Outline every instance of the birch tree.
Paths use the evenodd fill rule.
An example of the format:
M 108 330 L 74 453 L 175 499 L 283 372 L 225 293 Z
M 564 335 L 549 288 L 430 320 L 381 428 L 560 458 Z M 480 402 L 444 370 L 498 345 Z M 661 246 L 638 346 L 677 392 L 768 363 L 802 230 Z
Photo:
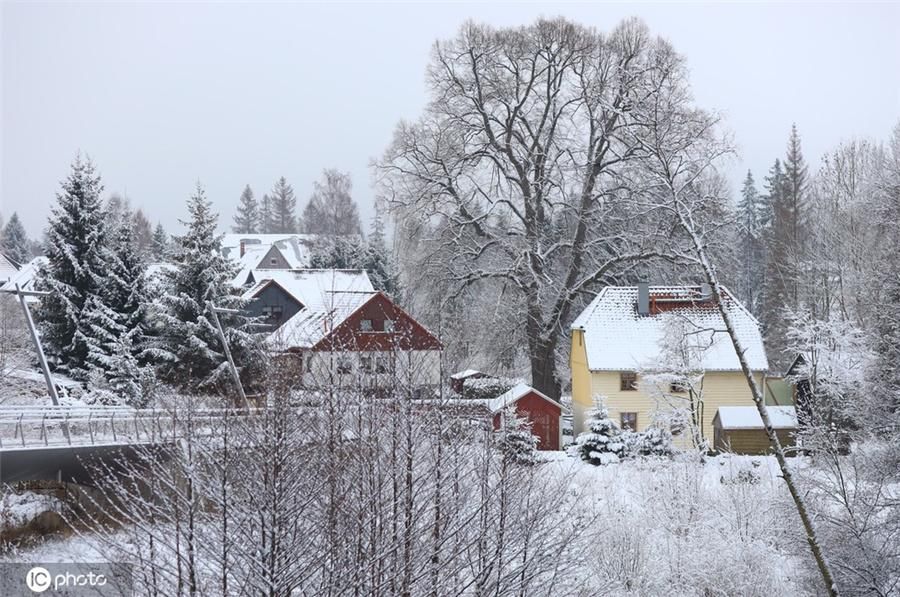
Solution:
M 804 497 L 797 485 L 786 459 L 784 450 L 769 417 L 762 392 L 754 377 L 735 329 L 727 302 L 733 300 L 724 290 L 707 249 L 706 231 L 697 216 L 722 199 L 722 187 L 716 184 L 715 166 L 733 150 L 729 142 L 718 133 L 718 119 L 700 110 L 683 110 L 679 91 L 664 83 L 665 92 L 658 96 L 652 110 L 659 115 L 655 122 L 663 124 L 653 127 L 645 147 L 648 182 L 645 188 L 648 209 L 657 209 L 674 219 L 690 240 L 690 246 L 686 253 L 680 255 L 685 261 L 692 262 L 711 287 L 714 299 L 750 390 L 784 480 L 804 529 L 807 542 L 828 594 L 836 597 L 839 593 L 829 562 L 824 553 Z

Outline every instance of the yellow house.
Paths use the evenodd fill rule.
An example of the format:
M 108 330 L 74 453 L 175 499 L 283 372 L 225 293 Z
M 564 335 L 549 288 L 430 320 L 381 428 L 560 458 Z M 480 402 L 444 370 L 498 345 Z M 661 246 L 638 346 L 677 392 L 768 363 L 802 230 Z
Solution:
M 714 438 L 713 421 L 719 406 L 753 406 L 752 394 L 744 377 L 733 345 L 711 293 L 707 286 L 640 286 L 604 288 L 571 325 L 571 362 L 574 434 L 585 431 L 588 411 L 594 407 L 595 399 L 602 397 L 612 418 L 622 427 L 641 431 L 654 422 L 670 425 L 676 434 L 683 434 L 679 443 L 690 444 L 690 430 L 696 430 L 711 446 Z M 725 290 L 725 301 L 750 367 L 761 389 L 768 366 L 759 323 L 729 291 Z

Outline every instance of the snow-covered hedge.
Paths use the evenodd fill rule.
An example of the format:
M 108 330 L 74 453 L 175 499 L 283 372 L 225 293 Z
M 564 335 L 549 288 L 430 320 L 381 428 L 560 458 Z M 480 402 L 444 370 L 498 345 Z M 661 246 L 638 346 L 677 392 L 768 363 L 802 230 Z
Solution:
M 492 399 L 506 392 L 523 381 L 520 379 L 501 377 L 487 377 L 483 378 L 474 378 L 465 380 L 463 384 L 463 397 L 469 399 Z

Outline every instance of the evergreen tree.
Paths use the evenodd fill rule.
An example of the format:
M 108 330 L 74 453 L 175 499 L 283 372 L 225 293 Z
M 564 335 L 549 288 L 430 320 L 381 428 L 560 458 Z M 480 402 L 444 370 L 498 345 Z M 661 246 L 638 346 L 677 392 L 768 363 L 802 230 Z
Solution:
M 741 269 L 737 290 L 742 301 L 753 313 L 758 314 L 760 306 L 760 298 L 764 278 L 763 271 L 765 266 L 763 252 L 762 227 L 760 223 L 761 202 L 755 184 L 752 173 L 748 170 L 743 186 L 738 207 L 739 230 L 738 235 L 738 255 L 741 262 Z
M 314 191 L 303 213 L 303 229 L 305 233 L 329 236 L 340 236 L 361 235 L 361 230 L 360 220 L 357 206 L 351 195 L 352 183 L 349 174 L 327 168 L 323 173 L 323 181 L 314 183 Z
M 144 274 L 146 267 L 135 245 L 133 228 L 126 223 L 132 218 L 126 217 L 122 226 L 117 230 L 111 246 L 107 247 L 105 258 L 108 273 L 103 285 L 103 302 L 93 298 L 85 316 L 90 323 L 93 334 L 89 340 L 88 363 L 92 369 L 91 379 L 109 389 L 131 406 L 142 406 L 146 404 L 152 387 L 152 372 L 141 363 L 146 345 L 147 308 L 148 298 L 146 278 Z
M 232 228 L 234 233 L 253 234 L 260 232 L 260 221 L 259 207 L 250 186 L 246 185 L 244 190 L 241 195 L 238 207 L 234 217 L 234 224 Z
M 7 257 L 20 265 L 27 263 L 30 258 L 30 243 L 25 230 L 16 212 L 14 212 L 9 221 L 2 229 L 2 234 L 0 234 L 0 251 Z
M 786 313 L 800 308 L 806 245 L 806 200 L 807 170 L 800 146 L 799 133 L 794 125 L 789 140 L 785 162 L 776 161 L 767 180 L 767 204 L 771 209 L 771 218 L 766 229 L 765 242 L 766 269 L 765 276 L 764 316 L 765 336 L 771 364 L 776 369 L 783 369 L 793 359 L 787 339 L 788 324 Z
M 259 232 L 268 234 L 273 232 L 273 216 L 272 201 L 268 194 L 265 193 L 259 205 Z
M 805 241 L 806 231 L 804 227 L 806 217 L 806 193 L 808 180 L 807 167 L 802 153 L 800 139 L 796 124 L 793 124 L 790 134 L 786 158 L 784 164 L 785 168 L 784 207 L 788 222 L 787 230 L 789 243 L 797 254 L 801 256 Z
M 298 232 L 296 213 L 296 199 L 293 188 L 289 185 L 284 177 L 281 177 L 275 184 L 272 190 L 270 198 L 270 208 L 271 228 L 270 232 L 288 234 Z
M 160 316 L 154 323 L 159 336 L 152 356 L 160 363 L 159 373 L 165 380 L 186 390 L 221 391 L 234 395 L 228 366 L 216 329 L 209 316 L 208 302 L 222 308 L 242 309 L 247 302 L 232 293 L 231 282 L 236 273 L 235 267 L 221 252 L 221 235 L 216 235 L 217 219 L 199 183 L 196 192 L 188 201 L 190 219 L 184 223 L 187 227 L 186 235 L 175 237 L 172 260 L 177 269 L 164 273 L 168 293 L 159 300 Z M 245 384 L 250 387 L 259 379 L 264 362 L 257 336 L 251 332 L 252 320 L 242 315 L 224 315 L 219 316 L 233 356 Z
M 104 286 L 106 265 L 103 258 L 105 242 L 105 215 L 100 198 L 102 187 L 100 178 L 90 160 L 82 160 L 79 155 L 72 165 L 70 173 L 57 196 L 58 203 L 53 209 L 47 233 L 46 255 L 48 262 L 38 274 L 38 289 L 49 292 L 40 302 L 36 312 L 40 325 L 45 352 L 53 365 L 60 370 L 82 379 L 86 377 L 89 342 L 93 336 L 92 319 L 98 304 L 102 304 L 101 294 Z
M 588 431 L 579 434 L 576 441 L 581 458 L 585 461 L 595 465 L 607 464 L 619 462 L 625 451 L 625 446 L 621 439 L 621 431 L 613 420 L 609 418 L 608 411 L 601 399 L 597 399 L 594 409 L 588 412 Z
M 158 261 L 164 260 L 167 254 L 169 242 L 168 236 L 161 223 L 158 223 L 154 230 L 152 239 L 151 252 L 152 258 Z
M 510 406 L 501 413 L 501 423 L 499 428 L 495 433 L 496 446 L 506 461 L 515 464 L 529 465 L 536 463 L 538 438 L 531 433 L 531 424 L 523 418 L 518 416 L 514 407 Z

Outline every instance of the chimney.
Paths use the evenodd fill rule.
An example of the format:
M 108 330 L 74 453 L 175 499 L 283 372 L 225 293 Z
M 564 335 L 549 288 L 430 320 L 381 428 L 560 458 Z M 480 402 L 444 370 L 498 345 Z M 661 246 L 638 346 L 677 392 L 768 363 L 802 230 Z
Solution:
M 645 282 L 641 282 L 637 284 L 638 292 L 638 300 L 637 307 L 638 315 L 642 316 L 646 316 L 650 314 L 649 293 L 649 283 Z
M 245 254 L 246 249 L 245 244 L 245 240 L 241 239 L 243 240 L 240 240 L 239 251 L 239 257 L 243 257 Z
M 711 301 L 713 298 L 712 287 L 707 283 L 701 283 L 700 288 L 700 300 L 704 302 Z

